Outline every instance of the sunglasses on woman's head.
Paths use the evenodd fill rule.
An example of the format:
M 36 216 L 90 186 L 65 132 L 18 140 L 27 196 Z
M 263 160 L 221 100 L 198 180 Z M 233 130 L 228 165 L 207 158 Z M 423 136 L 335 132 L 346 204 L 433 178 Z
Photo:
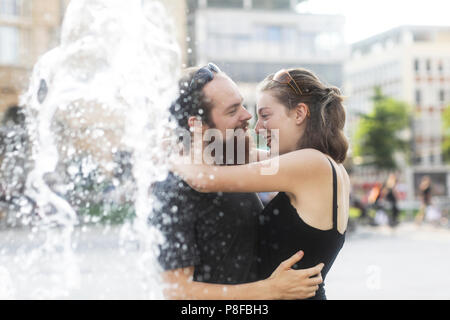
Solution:
M 214 78 L 214 73 L 218 73 L 221 72 L 221 71 L 218 66 L 213 63 L 210 62 L 205 66 L 199 69 L 194 75 L 189 86 L 189 89 L 193 89 L 198 90 L 202 88 L 205 84 L 213 80 Z
M 296 82 L 290 74 L 289 71 L 282 69 L 275 74 L 273 78 L 273 81 L 283 84 L 287 84 L 297 93 L 295 94 L 302 95 L 302 91 Z M 307 113 L 308 119 L 310 116 L 310 111 L 308 106 L 307 108 Z
M 273 78 L 273 81 L 283 84 L 288 84 L 298 95 L 302 95 L 303 94 L 300 88 L 296 82 L 287 70 L 282 69 L 275 74 Z

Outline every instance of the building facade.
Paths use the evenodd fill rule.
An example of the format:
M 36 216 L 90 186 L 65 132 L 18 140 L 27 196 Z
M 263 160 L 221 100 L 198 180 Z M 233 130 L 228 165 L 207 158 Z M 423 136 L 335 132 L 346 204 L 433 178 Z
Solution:
M 181 63 L 185 66 L 187 62 L 187 51 L 188 47 L 187 34 L 187 4 L 186 0 L 160 0 L 165 6 L 167 10 L 168 15 L 173 21 L 174 28 L 178 43 L 180 47 L 181 57 Z
M 41 0 L 37 1 L 27 0 L 2 0 L 0 3 L 0 115 L 9 106 L 18 104 L 18 97 L 28 85 L 29 77 L 32 68 L 38 57 L 53 47 L 57 45 L 58 37 L 65 8 L 68 2 L 67 0 Z
M 0 119 L 7 107 L 19 104 L 19 96 L 27 87 L 33 66 L 41 55 L 58 45 L 61 27 L 65 12 L 70 0 L 0 0 Z M 186 61 L 186 0 L 162 0 L 166 6 L 169 14 L 173 17 L 177 37 L 180 44 L 182 55 L 182 63 Z
M 233 79 L 237 82 L 249 107 L 254 106 L 256 85 L 268 75 L 284 68 L 303 67 L 311 70 L 327 83 L 340 87 L 342 83 L 342 70 L 347 51 L 343 36 L 344 20 L 343 16 L 329 15 L 300 14 L 294 9 L 300 1 L 285 0 L 281 1 L 247 1 L 232 0 L 228 1 L 202 0 L 190 0 L 189 4 L 188 25 L 188 35 L 191 41 L 188 59 L 189 65 L 203 65 L 210 61 L 214 62 Z
M 346 95 L 348 95 L 348 120 L 350 135 L 354 133 L 360 112 L 364 114 L 370 111 L 372 107 L 371 98 L 374 94 L 374 88 L 379 86 L 384 94 L 407 103 L 413 108 L 413 119 L 410 130 L 411 144 L 412 166 L 405 169 L 409 188 L 408 194 L 417 196 L 418 185 L 422 176 L 429 175 L 433 177 L 436 186 L 435 190 L 438 195 L 445 196 L 450 196 L 450 169 L 443 162 L 441 146 L 443 136 L 441 114 L 450 103 L 450 27 L 402 26 L 359 42 L 352 45 L 350 58 L 346 64 L 344 74 L 345 82 L 344 86 Z

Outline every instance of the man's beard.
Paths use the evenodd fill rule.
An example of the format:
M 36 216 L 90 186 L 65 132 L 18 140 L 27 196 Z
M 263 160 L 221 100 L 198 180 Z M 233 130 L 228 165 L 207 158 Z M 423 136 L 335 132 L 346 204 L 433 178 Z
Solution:
M 247 121 L 238 127 L 234 128 L 234 131 L 240 130 L 244 131 L 243 133 L 238 135 L 234 134 L 232 138 L 227 140 L 222 141 L 222 156 L 218 155 L 216 158 L 215 149 L 211 154 L 214 159 L 214 165 L 235 165 L 246 164 L 250 162 L 250 138 L 248 135 L 248 131 L 244 130 L 249 128 L 249 124 Z M 213 121 L 209 121 L 208 125 L 210 129 L 217 129 L 217 127 Z M 231 154 L 229 150 L 228 155 L 227 156 L 227 145 L 234 147 Z M 240 146 L 245 143 L 244 148 Z M 233 141 L 229 140 L 233 139 Z
M 222 146 L 222 155 L 216 157 L 214 150 L 212 154 L 215 160 L 215 165 L 238 165 L 245 164 L 249 163 L 250 155 L 250 138 L 246 133 L 245 135 L 233 136 L 230 140 L 223 141 Z M 227 151 L 227 145 L 229 150 L 232 146 L 234 148 Z M 229 141 L 232 139 L 234 141 Z

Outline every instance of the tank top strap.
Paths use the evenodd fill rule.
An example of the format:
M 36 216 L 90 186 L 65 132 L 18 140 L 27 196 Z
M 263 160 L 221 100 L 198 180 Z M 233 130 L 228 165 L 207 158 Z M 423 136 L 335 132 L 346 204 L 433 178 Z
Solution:
M 337 231 L 337 216 L 338 212 L 337 195 L 337 176 L 335 168 L 333 164 L 330 159 L 327 158 L 332 168 L 333 178 L 333 229 Z

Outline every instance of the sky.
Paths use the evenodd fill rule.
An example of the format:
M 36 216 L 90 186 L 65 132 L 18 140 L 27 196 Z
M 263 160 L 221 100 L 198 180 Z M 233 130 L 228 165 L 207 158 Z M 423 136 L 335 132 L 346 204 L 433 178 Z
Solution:
M 297 11 L 305 13 L 334 14 L 342 14 L 346 17 L 345 38 L 347 43 L 352 43 L 401 25 L 435 25 L 450 26 L 450 0 L 307 0 L 307 2 L 298 4 Z

